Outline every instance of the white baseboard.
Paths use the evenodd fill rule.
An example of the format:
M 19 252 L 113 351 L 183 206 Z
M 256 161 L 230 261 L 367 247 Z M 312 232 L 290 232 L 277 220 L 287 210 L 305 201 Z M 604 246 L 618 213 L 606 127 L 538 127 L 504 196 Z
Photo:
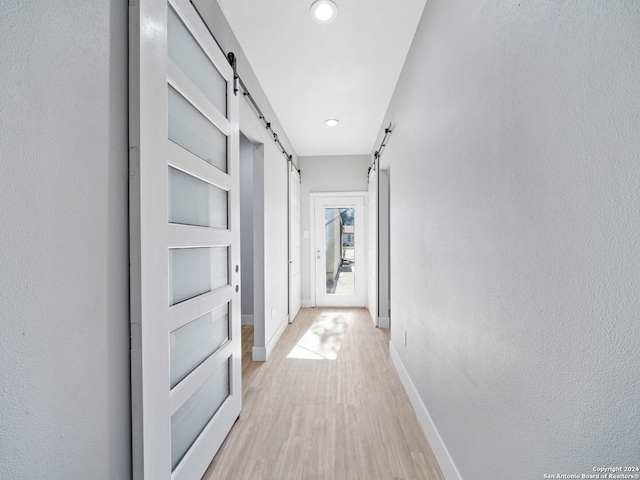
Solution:
M 267 360 L 267 355 L 266 351 L 267 351 L 266 347 L 255 347 L 255 345 L 252 349 L 252 360 L 254 361 L 258 361 L 263 362 Z
M 313 302 L 309 299 L 301 299 L 301 307 L 306 308 L 310 308 L 314 306 L 312 303 Z
M 252 361 L 267 361 L 268 358 L 276 345 L 289 324 L 289 316 L 287 315 L 278 328 L 266 347 L 252 347 Z
M 241 325 L 249 325 L 253 326 L 254 324 L 254 315 L 241 315 Z
M 430 444 L 435 456 L 444 475 L 447 480 L 463 480 L 450 455 L 448 450 L 441 437 L 426 407 L 422 401 L 413 382 L 410 377 L 393 343 L 390 340 L 389 345 L 390 355 L 411 402 L 420 424 Z
M 388 317 L 378 317 L 378 328 L 390 328 L 390 318 Z

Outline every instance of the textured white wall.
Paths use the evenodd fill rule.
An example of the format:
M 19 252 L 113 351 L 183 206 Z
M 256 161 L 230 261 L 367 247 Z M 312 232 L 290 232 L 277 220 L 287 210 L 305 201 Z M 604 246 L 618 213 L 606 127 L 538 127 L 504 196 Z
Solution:
M 0 109 L 0 289 L 0 479 L 130 479 L 130 428 L 128 280 L 127 77 L 127 2 L 87 0 L 82 2 L 66 1 L 0 2 L 0 47 L 2 51 Z
M 309 305 L 311 297 L 310 286 L 310 238 L 304 238 L 304 231 L 310 231 L 310 213 L 309 194 L 315 192 L 332 192 L 367 191 L 367 171 L 373 160 L 367 155 L 350 155 L 346 156 L 335 156 L 299 157 L 301 172 L 301 229 L 303 236 L 301 243 L 301 262 L 302 306 Z
M 383 126 L 391 119 L 395 126 L 382 160 L 391 164 L 391 198 L 392 340 L 464 479 L 541 479 L 545 473 L 592 473 L 592 467 L 637 464 L 640 450 L 640 294 L 640 166 L 640 4 L 635 0 L 600 1 L 429 0 Z M 409 334 L 406 348 L 401 340 L 403 326 Z

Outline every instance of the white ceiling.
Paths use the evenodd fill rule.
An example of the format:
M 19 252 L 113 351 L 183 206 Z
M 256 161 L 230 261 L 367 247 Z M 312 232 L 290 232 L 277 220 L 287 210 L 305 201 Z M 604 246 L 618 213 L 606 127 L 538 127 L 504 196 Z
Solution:
M 303 156 L 369 154 L 374 150 L 374 143 L 426 2 L 426 0 L 334 0 L 338 7 L 338 18 L 328 25 L 317 24 L 310 18 L 309 10 L 313 0 L 217 0 L 224 13 L 297 154 Z M 341 123 L 335 127 L 326 127 L 324 120 L 336 117 Z

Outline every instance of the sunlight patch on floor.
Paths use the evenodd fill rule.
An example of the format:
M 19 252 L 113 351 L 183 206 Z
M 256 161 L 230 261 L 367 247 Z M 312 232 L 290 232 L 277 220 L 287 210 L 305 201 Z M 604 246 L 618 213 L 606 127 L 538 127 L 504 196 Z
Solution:
M 323 313 L 311 326 L 291 351 L 286 358 L 301 359 L 334 360 L 337 358 L 342 342 L 350 321 L 347 316 L 330 313 Z

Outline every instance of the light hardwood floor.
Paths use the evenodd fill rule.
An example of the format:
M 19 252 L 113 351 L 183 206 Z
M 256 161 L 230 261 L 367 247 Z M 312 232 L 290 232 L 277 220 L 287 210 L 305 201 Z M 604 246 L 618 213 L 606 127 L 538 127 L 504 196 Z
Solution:
M 252 327 L 243 327 L 243 412 L 202 479 L 207 480 L 228 480 L 235 479 L 268 480 L 320 479 L 333 480 L 410 479 L 445 480 L 425 438 L 389 355 L 387 333 L 374 327 L 367 309 L 301 309 L 294 323 L 288 327 L 268 361 L 264 363 L 251 361 Z

